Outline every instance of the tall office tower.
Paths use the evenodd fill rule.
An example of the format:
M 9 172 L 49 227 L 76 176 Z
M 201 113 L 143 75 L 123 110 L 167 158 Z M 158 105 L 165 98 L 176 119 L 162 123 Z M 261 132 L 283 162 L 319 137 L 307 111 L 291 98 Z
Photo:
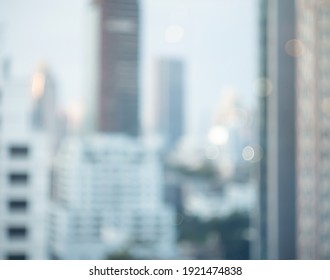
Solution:
M 184 132 L 184 112 L 185 114 L 184 105 L 184 71 L 183 64 L 180 60 L 172 59 L 163 59 L 158 62 L 158 70 L 156 94 L 156 126 L 155 130 L 162 140 L 164 149 L 168 151 L 176 147 Z
M 296 259 L 296 173 L 295 160 L 296 156 L 295 133 L 295 60 L 292 47 L 296 35 L 295 10 L 295 0 L 269 0 L 264 7 L 267 20 L 267 43 L 264 38 L 266 53 L 263 57 L 266 61 L 266 65 L 267 82 L 272 86 L 272 92 L 266 96 L 267 100 L 261 104 L 267 108 L 262 108 L 262 112 L 266 115 L 267 122 L 261 125 L 261 143 L 266 142 L 266 159 L 262 162 L 261 171 L 266 170 L 266 177 L 262 177 L 260 188 L 260 221 L 259 225 L 260 231 L 261 245 L 265 247 L 265 240 L 267 244 L 266 248 L 261 248 L 261 252 L 266 249 L 262 256 L 271 259 Z M 266 216 L 261 213 L 267 204 Z
M 93 74 L 95 81 L 92 81 L 91 91 L 92 99 L 87 106 L 94 108 L 89 108 L 89 113 L 93 119 L 92 124 L 92 128 L 102 132 L 121 133 L 136 136 L 139 134 L 139 77 L 138 73 L 139 63 L 139 9 L 137 0 L 98 0 L 93 3 L 91 19 L 92 30 L 91 35 L 95 41 L 96 45 L 90 47 L 92 59 L 91 66 L 98 74 Z
M 56 145 L 58 141 L 59 133 L 59 126 L 58 128 L 59 117 L 57 112 L 56 93 L 55 82 L 46 64 L 40 64 L 36 72 L 34 73 L 32 81 L 32 98 L 33 102 L 32 115 L 32 125 L 33 129 L 47 133 L 54 142 L 54 145 Z
M 38 70 L 34 73 L 32 83 L 33 110 L 33 118 L 32 120 L 34 128 L 38 130 L 54 130 L 55 124 L 56 101 L 55 97 L 55 84 L 53 79 L 46 65 L 39 65 Z
M 43 259 L 47 258 L 47 252 L 46 248 L 47 242 L 47 211 L 49 192 L 50 180 L 49 176 L 51 167 L 50 162 L 51 150 L 49 146 L 48 135 L 40 131 L 33 131 L 31 127 L 31 108 L 30 83 L 18 82 L 10 79 L 3 82 L 1 100 L 1 122 L 0 133 L 1 137 L 0 148 L 1 149 L 0 158 L 0 259 Z
M 259 0 L 259 68 L 260 80 L 257 85 L 257 89 L 259 92 L 259 100 L 258 98 L 259 106 L 259 143 L 263 153 L 259 163 L 258 178 L 259 179 L 257 209 L 256 215 L 253 219 L 253 224 L 256 229 L 256 237 L 251 248 L 251 259 L 267 259 L 267 177 L 268 173 L 267 164 L 268 155 L 267 140 L 267 125 L 268 121 L 267 106 L 267 99 L 270 92 L 270 82 L 268 78 L 267 60 L 268 54 L 268 29 L 267 31 L 268 23 L 268 4 L 269 0 Z
M 81 139 L 71 138 L 63 142 L 55 162 L 53 198 L 54 205 L 51 216 L 51 250 L 53 258 L 66 259 L 104 259 L 117 252 L 126 252 L 134 258 L 163 259 L 175 257 L 175 221 L 173 213 L 165 204 L 162 199 L 163 185 L 162 170 L 157 154 L 134 139 L 123 135 L 95 134 Z
M 330 222 L 328 218 L 330 213 L 329 197 L 330 193 L 330 161 L 330 140 L 329 136 L 330 120 L 330 83 L 329 79 L 330 67 L 329 46 L 330 34 L 330 1 L 309 0 L 297 1 L 298 11 L 297 15 L 298 27 L 297 55 L 299 55 L 297 66 L 297 171 L 298 225 L 297 232 L 298 246 L 297 250 L 299 259 L 330 259 Z

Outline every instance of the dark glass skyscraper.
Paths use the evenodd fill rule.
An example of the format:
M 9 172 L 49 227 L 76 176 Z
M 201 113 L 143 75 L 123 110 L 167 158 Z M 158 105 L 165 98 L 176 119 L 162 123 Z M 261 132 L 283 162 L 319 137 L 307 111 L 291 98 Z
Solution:
M 265 156 L 261 162 L 260 175 L 258 231 L 259 235 L 259 258 L 278 259 L 296 259 L 296 253 L 296 142 L 295 127 L 296 92 L 295 85 L 296 77 L 294 47 L 296 32 L 296 13 L 294 0 L 262 0 L 262 11 L 263 15 L 262 30 L 262 48 L 261 79 L 264 86 L 260 103 L 261 109 L 260 143 L 265 151 Z
M 98 90 L 96 116 L 96 129 L 103 132 L 123 133 L 128 135 L 137 136 L 139 132 L 139 104 L 138 75 L 139 53 L 139 9 L 137 0 L 98 0 L 96 3 L 99 9 L 99 32 L 98 36 L 99 42 L 98 59 L 98 67 L 99 77 L 97 82 L 98 86 Z
M 259 14 L 260 12 L 259 22 L 260 26 L 259 39 L 260 53 L 259 72 L 261 77 L 261 81 L 259 84 L 259 102 L 260 110 L 259 121 L 260 119 L 259 128 L 260 145 L 263 151 L 263 156 L 260 161 L 259 170 L 259 188 L 258 192 L 259 197 L 258 204 L 258 217 L 256 220 L 256 225 L 258 230 L 257 239 L 255 246 L 254 255 L 250 256 L 253 258 L 266 259 L 267 245 L 267 99 L 269 87 L 267 66 L 267 54 L 268 52 L 267 47 L 268 31 L 267 33 L 268 19 L 267 13 L 268 9 L 268 0 L 261 0 Z

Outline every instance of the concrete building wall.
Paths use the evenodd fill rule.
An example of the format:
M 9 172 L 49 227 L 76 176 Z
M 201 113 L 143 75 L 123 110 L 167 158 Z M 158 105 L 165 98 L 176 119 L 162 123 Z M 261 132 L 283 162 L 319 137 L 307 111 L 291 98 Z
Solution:
M 262 187 L 260 194 L 260 211 L 267 203 L 266 215 L 260 215 L 259 226 L 259 238 L 263 239 L 259 249 L 260 256 L 270 259 L 292 259 L 296 257 L 295 251 L 296 235 L 296 190 L 295 159 L 296 154 L 295 123 L 295 59 L 290 51 L 291 42 L 296 38 L 295 0 L 269 0 L 264 7 L 267 19 L 265 51 L 265 70 L 267 82 L 271 85 L 272 91 L 268 94 L 264 103 L 263 112 L 266 116 L 267 121 L 262 128 L 266 141 L 265 145 L 267 158 L 261 170 L 266 170 L 266 176 L 262 174 Z
M 136 140 L 120 135 L 94 135 L 81 139 L 69 139 L 63 143 L 56 161 L 53 203 L 51 237 L 52 256 L 62 259 L 105 259 L 111 254 L 121 251 L 126 250 L 133 256 L 139 258 L 171 258 L 175 256 L 175 239 L 176 241 L 174 214 L 165 204 L 163 200 L 163 178 L 161 166 L 155 153 L 149 150 Z
M 329 181 L 330 167 L 329 163 L 330 153 L 330 140 L 329 136 L 330 118 L 330 85 L 329 81 L 330 65 L 330 47 L 329 43 L 330 37 L 330 1 L 306 0 L 297 2 L 298 16 L 298 39 L 297 43 L 300 50 L 297 67 L 297 194 L 298 203 L 297 208 L 297 253 L 299 259 L 330 259 L 330 222 L 326 217 L 330 215 L 329 198 L 330 192 Z
M 50 184 L 51 150 L 49 140 L 45 134 L 32 131 L 31 114 L 30 83 L 11 81 L 4 83 L 2 88 L 1 109 L 0 146 L 0 254 L 0 259 L 43 259 L 47 258 L 47 229 L 49 188 Z

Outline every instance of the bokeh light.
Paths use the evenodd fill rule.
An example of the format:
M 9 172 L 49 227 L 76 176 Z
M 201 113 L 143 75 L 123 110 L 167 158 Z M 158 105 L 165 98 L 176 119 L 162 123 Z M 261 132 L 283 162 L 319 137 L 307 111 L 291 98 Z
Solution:
M 207 147 L 205 151 L 205 156 L 207 159 L 214 160 L 218 158 L 220 154 L 220 151 L 218 147 L 214 145 L 211 145 Z
M 78 128 L 82 123 L 84 115 L 84 109 L 83 104 L 79 101 L 74 101 L 69 108 L 67 113 L 68 117 L 68 120 L 71 126 L 75 128 Z
M 254 162 L 259 162 L 262 158 L 263 154 L 262 149 L 260 146 L 261 145 L 247 145 L 242 151 L 242 157 L 245 161 Z
M 285 49 L 288 55 L 292 56 L 293 57 L 299 57 L 303 55 L 305 50 L 304 44 L 299 40 L 295 39 L 291 39 L 293 40 L 289 40 L 285 45 Z
M 255 154 L 254 150 L 251 146 L 247 146 L 243 149 L 242 154 L 242 156 L 244 160 L 249 161 L 250 161 L 254 158 Z
M 215 145 L 219 145 L 219 146 L 223 145 L 227 143 L 229 139 L 229 133 L 227 128 L 223 126 L 220 125 L 212 127 L 208 135 L 208 139 L 211 144 Z

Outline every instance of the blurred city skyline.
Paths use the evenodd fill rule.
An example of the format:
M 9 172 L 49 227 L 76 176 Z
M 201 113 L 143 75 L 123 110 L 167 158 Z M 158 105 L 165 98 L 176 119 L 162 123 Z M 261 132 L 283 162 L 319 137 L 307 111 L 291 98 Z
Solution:
M 257 76 L 259 62 L 257 1 L 191 0 L 105 0 L 60 2 L 35 0 L 22 3 L 15 1 L 8 3 L 0 0 L 0 96 L 0 211 L 4 213 L 0 220 L 0 259 L 186 259 L 250 259 L 254 226 L 251 222 L 256 211 L 257 185 L 256 167 L 263 158 L 263 148 L 259 144 L 257 133 L 260 120 L 258 115 L 259 85 L 265 78 Z
M 155 65 L 158 60 L 169 57 L 181 60 L 185 68 L 186 94 L 189 98 L 186 103 L 186 134 L 191 136 L 205 143 L 207 133 L 213 123 L 221 99 L 226 92 L 236 91 L 238 98 L 250 109 L 255 107 L 257 91 L 255 84 L 257 77 L 257 12 L 255 0 L 248 1 L 188 0 L 177 1 L 169 0 L 141 0 L 140 4 L 141 20 L 140 80 L 140 115 L 143 132 L 149 132 L 153 109 Z M 62 107 L 75 111 L 90 93 L 86 89 L 88 77 L 88 55 L 87 46 L 91 40 L 88 33 L 90 0 L 52 1 L 31 0 L 22 2 L 16 1 L 0 1 L 0 53 L 11 60 L 12 76 L 22 79 L 31 78 L 39 63 L 44 62 L 49 66 L 57 82 L 58 97 Z
M 73 0 L 69 2 L 50 0 L 0 1 L 0 259 L 186 259 L 330 259 L 329 183 L 330 160 L 330 83 L 328 77 L 330 70 L 330 0 Z

